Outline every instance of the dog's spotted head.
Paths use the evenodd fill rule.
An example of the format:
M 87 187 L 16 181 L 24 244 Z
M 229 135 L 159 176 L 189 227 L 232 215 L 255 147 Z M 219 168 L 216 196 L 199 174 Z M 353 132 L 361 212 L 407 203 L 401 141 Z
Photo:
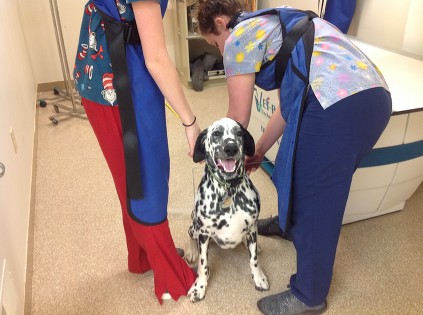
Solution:
M 255 145 L 254 140 L 250 133 L 240 124 L 233 120 L 228 118 L 222 118 L 211 125 L 200 134 L 196 142 L 193 158 L 194 162 L 199 162 L 205 160 L 208 166 L 212 172 L 219 174 L 225 179 L 236 177 L 242 173 L 244 169 L 244 159 L 245 155 L 249 156 L 253 156 L 255 151 Z

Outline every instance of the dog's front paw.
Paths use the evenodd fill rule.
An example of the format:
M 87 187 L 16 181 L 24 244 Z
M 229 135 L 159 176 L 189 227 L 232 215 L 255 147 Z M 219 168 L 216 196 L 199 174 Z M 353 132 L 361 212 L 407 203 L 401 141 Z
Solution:
M 207 284 L 204 282 L 199 280 L 199 278 L 197 278 L 195 282 L 191 287 L 187 294 L 191 302 L 197 302 L 201 300 L 205 297 L 206 288 Z
M 253 279 L 255 283 L 255 286 L 256 290 L 261 291 L 265 291 L 269 290 L 269 283 L 267 278 L 263 271 L 262 272 L 261 268 L 256 268 L 258 269 L 254 272 L 253 273 Z

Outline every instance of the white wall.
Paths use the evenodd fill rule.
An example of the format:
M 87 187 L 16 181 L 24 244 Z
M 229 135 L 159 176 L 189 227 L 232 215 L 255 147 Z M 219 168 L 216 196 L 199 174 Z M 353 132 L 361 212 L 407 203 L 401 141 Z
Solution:
M 3 280 L 2 304 L 8 314 L 23 314 L 27 253 L 28 228 L 31 193 L 31 188 L 36 99 L 36 81 L 31 67 L 27 45 L 24 39 L 20 13 L 20 1 L 0 0 L 0 25 L 1 33 L 0 56 L 0 67 L 1 71 L 0 82 L 2 96 L 0 106 L 0 162 L 6 166 L 6 173 L 0 180 L 0 269 L 6 259 L 6 272 Z M 16 145 L 14 145 L 9 131 L 13 130 Z
M 22 15 L 24 19 L 24 25 L 30 49 L 31 61 L 33 65 L 37 83 L 46 83 L 59 81 L 63 81 L 63 77 L 54 30 L 52 16 L 50 8 L 50 0 L 39 0 L 35 1 L 27 1 L 22 11 Z M 62 30 L 70 73 L 72 74 L 76 53 L 81 21 L 85 4 L 88 0 L 56 0 L 59 11 L 59 15 L 62 26 Z M 164 18 L 164 23 L 167 45 L 170 56 L 174 61 L 174 52 L 172 8 L 170 0 L 168 9 Z
M 356 10 L 348 34 L 354 36 L 363 41 L 376 45 L 396 50 L 400 50 L 418 55 L 423 56 L 423 0 L 357 0 Z M 309 9 L 317 12 L 317 8 L 318 0 L 258 0 L 258 8 L 274 7 L 276 6 L 287 5 L 301 9 Z
M 405 28 L 404 26 L 408 16 L 410 0 L 402 0 L 400 6 L 398 0 L 384 0 L 382 5 L 381 0 L 358 0 L 355 14 L 348 34 L 355 36 L 364 41 L 386 47 L 401 50 Z
M 366 42 L 390 49 L 402 51 L 420 56 L 423 56 L 423 0 L 404 0 L 400 1 L 394 0 L 357 0 L 357 4 L 355 14 L 348 33 Z
M 406 51 L 421 55 L 423 56 L 423 0 L 411 0 L 408 13 L 408 19 L 406 20 L 403 44 L 402 48 Z
M 33 67 L 35 78 L 37 83 L 55 82 L 56 81 L 63 80 L 56 44 L 49 4 L 49 0 L 39 0 L 35 1 L 24 1 L 25 5 L 22 6 L 21 14 L 22 18 L 23 26 L 27 41 L 27 44 L 30 51 L 30 59 Z

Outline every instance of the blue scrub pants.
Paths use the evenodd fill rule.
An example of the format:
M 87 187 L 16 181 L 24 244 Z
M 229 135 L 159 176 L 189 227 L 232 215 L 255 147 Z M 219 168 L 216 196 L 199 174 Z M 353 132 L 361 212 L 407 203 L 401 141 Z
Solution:
M 370 151 L 377 141 L 385 128 L 391 116 L 391 100 L 389 92 L 382 88 L 373 88 L 356 94 L 344 99 L 324 110 L 311 90 L 308 96 L 299 135 L 295 160 L 290 234 L 297 252 L 297 273 L 291 276 L 290 283 L 293 294 L 308 306 L 315 306 L 324 302 L 328 294 L 331 281 L 336 250 L 341 228 L 342 222 L 353 174 L 363 157 Z

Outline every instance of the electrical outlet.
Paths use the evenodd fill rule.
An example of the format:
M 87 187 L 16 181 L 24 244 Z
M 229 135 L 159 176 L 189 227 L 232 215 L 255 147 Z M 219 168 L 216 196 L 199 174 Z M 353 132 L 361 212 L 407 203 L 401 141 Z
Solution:
M 13 127 L 11 127 L 10 130 L 10 134 L 12 142 L 14 147 L 15 153 L 17 153 L 17 143 Z

